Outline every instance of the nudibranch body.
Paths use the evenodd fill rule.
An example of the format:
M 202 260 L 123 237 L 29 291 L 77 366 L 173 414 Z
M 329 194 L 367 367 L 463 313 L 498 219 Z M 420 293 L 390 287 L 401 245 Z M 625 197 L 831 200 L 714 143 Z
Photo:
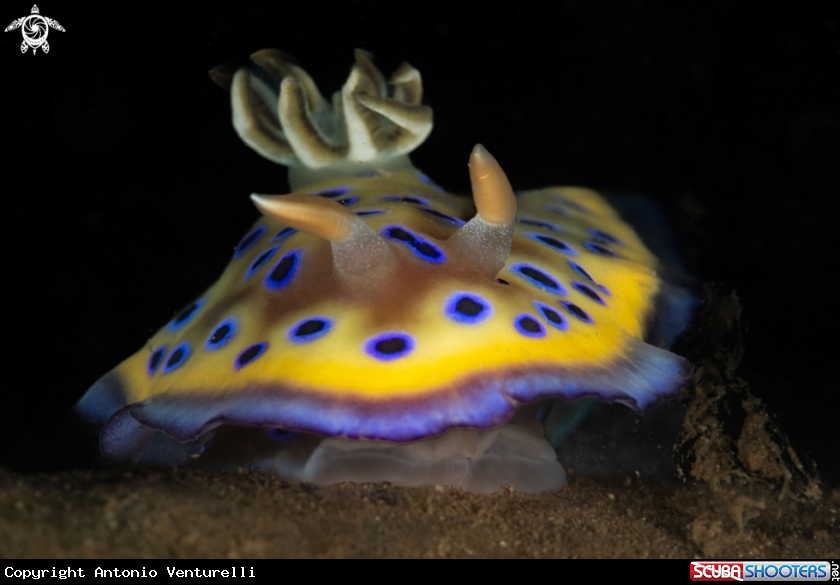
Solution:
M 76 406 L 81 415 L 103 426 L 99 445 L 109 459 L 146 463 L 199 465 L 212 469 L 254 468 L 319 484 L 347 481 L 390 481 L 398 485 L 445 484 L 483 493 L 508 486 L 527 491 L 561 488 L 566 476 L 544 436 L 540 400 L 591 397 L 623 403 L 640 412 L 678 391 L 688 364 L 669 351 L 646 342 L 656 321 L 660 340 L 670 340 L 684 328 L 691 302 L 683 291 L 662 281 L 660 262 L 603 196 L 589 189 L 555 187 L 514 194 L 500 166 L 484 147 L 476 146 L 468 160 L 474 200 L 446 193 L 411 165 L 407 154 L 429 136 L 432 110 L 423 104 L 420 73 L 404 63 L 387 84 L 366 53 L 359 50 L 349 80 L 329 104 L 308 75 L 278 51 L 264 50 L 251 56 L 262 71 L 211 72 L 215 80 L 231 89 L 234 126 L 243 140 L 260 154 L 290 167 L 291 195 L 251 197 L 264 215 L 241 240 L 218 283 L 180 312 L 140 350 L 94 384 Z

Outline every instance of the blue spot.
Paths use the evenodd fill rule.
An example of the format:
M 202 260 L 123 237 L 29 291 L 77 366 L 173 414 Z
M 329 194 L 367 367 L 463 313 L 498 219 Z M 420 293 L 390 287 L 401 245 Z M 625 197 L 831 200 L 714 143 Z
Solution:
M 518 332 L 528 337 L 535 338 L 540 338 L 546 336 L 546 331 L 543 325 L 531 315 L 527 314 L 521 314 L 514 319 L 514 325 Z
M 590 315 L 576 304 L 566 301 L 561 301 L 562 304 L 569 312 L 582 321 L 589 323 L 594 323 Z
M 285 239 L 293 234 L 298 230 L 290 227 L 286 227 L 279 231 L 271 240 L 272 242 L 281 240 Z
M 570 266 L 581 275 L 595 285 L 607 296 L 611 296 L 611 293 L 607 287 L 603 285 L 598 284 L 590 274 L 581 266 L 575 263 L 576 262 L 569 261 Z
M 343 195 L 353 190 L 351 186 L 339 186 L 311 193 L 311 194 L 316 195 L 327 198 L 335 198 Z
M 386 226 L 382 232 L 385 237 L 401 242 L 407 246 L 419 257 L 430 262 L 436 263 L 440 263 L 444 261 L 446 257 L 442 249 L 425 239 L 400 226 Z
M 569 326 L 568 320 L 560 313 L 548 305 L 535 300 L 535 305 L 540 312 L 544 317 L 548 323 L 550 325 L 562 331 L 568 330 Z
M 287 285 L 292 279 L 296 273 L 300 263 L 299 258 L 300 254 L 300 250 L 293 250 L 284 255 L 273 267 L 267 275 L 264 281 L 267 288 L 274 289 L 280 289 Z
M 573 261 L 569 261 L 570 266 L 577 272 L 591 282 L 595 283 L 594 279 L 583 267 Z
M 436 210 L 428 208 L 420 208 L 420 211 L 433 216 L 437 218 L 445 221 L 454 225 L 462 226 L 466 223 L 459 219 L 442 213 Z
M 243 367 L 251 363 L 264 353 L 268 347 L 268 342 L 262 342 L 260 343 L 252 344 L 243 350 L 234 360 L 234 370 L 237 371 Z
M 234 252 L 234 258 L 240 257 L 241 255 L 255 244 L 265 231 L 265 226 L 261 225 L 254 229 L 243 237 L 237 246 Z
M 566 198 L 562 196 L 556 195 L 555 200 L 560 204 L 575 210 L 584 213 L 589 214 L 592 212 L 587 208 L 580 204 Z
M 418 173 L 416 177 L 431 187 L 441 192 L 445 192 L 444 189 L 439 186 L 433 181 L 429 177 L 422 173 Z
M 324 317 L 316 317 L 303 320 L 297 323 L 288 330 L 288 338 L 295 343 L 303 343 L 315 340 L 325 335 L 331 330 L 333 323 L 331 319 Z
M 152 352 L 149 357 L 147 363 L 147 372 L 150 376 L 155 374 L 158 368 L 162 361 L 162 358 L 166 351 L 166 345 L 163 345 Z
M 359 201 L 359 197 L 357 196 L 351 196 L 349 197 L 348 197 L 337 200 L 338 203 L 346 207 L 351 205 Z
M 185 363 L 190 354 L 189 343 L 184 342 L 174 348 L 167 357 L 162 370 L 162 374 L 167 374 L 175 370 Z
M 459 323 L 470 324 L 477 324 L 489 318 L 493 313 L 493 308 L 490 303 L 478 295 L 459 291 L 450 296 L 447 300 L 444 309 L 445 315 L 454 321 Z
M 521 218 L 516 220 L 520 224 L 547 229 L 551 231 L 558 232 L 564 231 L 556 225 L 543 221 L 524 218 Z
M 590 227 L 589 232 L 595 237 L 610 243 L 618 245 L 622 245 L 622 241 L 610 234 L 602 231 L 595 228 Z
M 547 235 L 528 232 L 525 235 L 530 238 L 540 242 L 557 251 L 573 256 L 577 255 L 577 251 L 570 245 L 564 241 L 558 239 Z
M 205 346 L 205 350 L 217 350 L 227 345 L 234 337 L 238 329 L 236 319 L 231 317 L 224 320 L 217 325 L 206 341 Z
M 399 332 L 387 332 L 372 337 L 365 341 L 364 345 L 364 349 L 367 354 L 381 361 L 392 361 L 404 357 L 413 351 L 415 343 L 412 337 L 406 334 Z
M 574 288 L 592 300 L 602 305 L 605 305 L 605 303 L 598 293 L 593 290 L 592 288 L 585 284 L 575 281 L 571 284 Z
M 256 258 L 248 269 L 243 279 L 247 279 L 275 254 L 279 246 L 276 246 L 264 252 Z
M 549 212 L 556 213 L 565 216 L 571 216 L 570 212 L 566 209 L 557 206 L 551 205 L 547 205 L 546 208 Z
M 374 210 L 357 211 L 355 212 L 357 216 L 362 217 L 389 213 L 385 211 L 378 209 L 372 209 Z
M 563 295 L 567 293 L 565 287 L 553 277 L 541 270 L 529 264 L 522 263 L 511 266 L 510 268 L 539 288 L 555 294 Z
M 605 256 L 614 257 L 618 257 L 618 254 L 608 248 L 604 245 L 595 242 L 587 241 L 582 243 L 587 249 L 594 253 Z
M 419 205 L 428 205 L 428 201 L 422 198 L 411 196 L 399 196 L 389 195 L 387 196 L 383 196 L 381 200 L 388 202 L 401 202 Z
M 204 303 L 204 299 L 199 299 L 181 310 L 173 319 L 166 329 L 170 332 L 174 332 L 180 329 L 190 322 Z

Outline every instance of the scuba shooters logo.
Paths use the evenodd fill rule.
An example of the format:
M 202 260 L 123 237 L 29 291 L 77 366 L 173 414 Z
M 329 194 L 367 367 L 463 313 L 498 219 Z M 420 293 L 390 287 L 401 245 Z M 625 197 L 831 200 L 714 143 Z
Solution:
M 45 53 L 49 53 L 50 47 L 47 41 L 49 27 L 62 32 L 66 30 L 55 20 L 41 15 L 37 5 L 33 5 L 30 15 L 14 20 L 3 32 L 8 32 L 20 28 L 23 36 L 23 41 L 20 47 L 22 53 L 24 53 L 31 47 L 34 55 L 39 47 Z
M 690 580 L 695 581 L 783 581 L 791 582 L 814 581 L 827 581 L 832 580 L 831 562 L 826 561 L 692 561 L 690 565 Z

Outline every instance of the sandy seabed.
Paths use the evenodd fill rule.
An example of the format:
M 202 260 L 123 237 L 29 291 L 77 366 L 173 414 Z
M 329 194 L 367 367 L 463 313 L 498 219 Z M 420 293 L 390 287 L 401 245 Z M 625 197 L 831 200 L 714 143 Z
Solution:
M 683 558 L 722 556 L 733 558 L 831 558 L 840 550 L 837 513 L 840 493 L 811 504 L 796 503 L 772 490 L 745 488 L 716 492 L 704 483 L 683 484 L 677 481 L 599 480 L 574 476 L 563 490 L 553 493 L 527 494 L 504 490 L 484 497 L 447 488 L 400 488 L 377 484 L 346 484 L 323 488 L 285 482 L 262 474 L 210 475 L 183 470 L 159 471 L 140 470 L 82 471 L 24 477 L 7 473 L 0 474 L 0 556 L 6 558 L 138 558 L 355 557 L 487 557 L 563 558 L 590 557 Z

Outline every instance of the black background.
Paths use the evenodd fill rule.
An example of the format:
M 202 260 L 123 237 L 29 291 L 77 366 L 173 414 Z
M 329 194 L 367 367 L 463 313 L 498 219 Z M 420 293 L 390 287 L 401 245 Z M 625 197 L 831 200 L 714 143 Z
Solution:
M 745 3 L 728 0 L 688 3 L 631 1 L 612 4 L 568 0 L 541 4 L 465 2 L 448 3 L 230 3 L 221 9 L 187 3 L 100 5 L 105 11 L 64 2 L 39 3 L 42 14 L 58 20 L 67 32 L 49 31 L 50 54 L 20 54 L 21 31 L 0 33 L 3 226 L 3 418 L 0 463 L 23 472 L 93 465 L 96 439 L 75 425 L 67 410 L 99 376 L 142 346 L 148 336 L 220 275 L 237 241 L 257 216 L 247 194 L 287 192 L 285 171 L 244 147 L 231 128 L 228 97 L 205 74 L 213 65 L 273 46 L 297 56 L 328 96 L 343 83 L 357 46 L 372 51 L 386 76 L 404 59 L 423 72 L 426 102 L 435 108 L 435 130 L 413 157 L 414 163 L 450 191 L 468 192 L 467 158 L 473 144 L 481 141 L 500 160 L 516 190 L 564 183 L 642 192 L 678 210 L 696 229 L 681 236 L 687 266 L 697 277 L 737 288 L 749 327 L 741 374 L 768 404 L 797 447 L 813 455 L 831 484 L 840 481 L 837 428 L 840 423 L 840 388 L 834 372 L 838 342 L 836 234 L 840 168 L 840 22 L 834 2 Z M 0 26 L 30 13 L 30 3 L 4 2 Z

